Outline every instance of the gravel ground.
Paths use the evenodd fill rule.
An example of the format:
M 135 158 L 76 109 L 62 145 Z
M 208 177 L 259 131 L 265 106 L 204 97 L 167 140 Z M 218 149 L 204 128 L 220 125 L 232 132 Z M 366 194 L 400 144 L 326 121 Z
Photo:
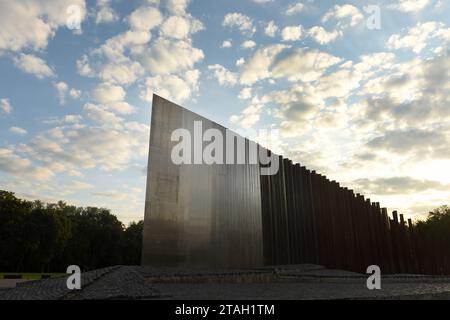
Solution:
M 177 268 L 131 267 L 119 266 L 82 273 L 82 289 L 74 291 L 67 290 L 65 278 L 33 281 L 20 284 L 14 289 L 0 289 L 0 299 L 23 300 L 39 299 L 44 300 L 87 300 L 110 299 L 172 299 L 195 300 L 228 300 L 245 299 L 259 300 L 333 299 L 450 299 L 450 277 L 444 277 L 413 275 L 388 275 L 382 277 L 382 290 L 367 290 L 366 283 L 367 275 L 339 270 L 331 270 L 315 265 L 299 265 L 297 266 L 279 266 L 240 270 L 192 270 Z

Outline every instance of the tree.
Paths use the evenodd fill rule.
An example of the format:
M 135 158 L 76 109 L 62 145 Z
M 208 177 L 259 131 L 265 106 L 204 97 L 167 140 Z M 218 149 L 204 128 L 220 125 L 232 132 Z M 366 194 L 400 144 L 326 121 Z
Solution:
M 133 223 L 125 229 L 123 225 L 108 209 L 91 207 L 85 208 L 70 206 L 61 201 L 55 204 L 46 204 L 39 201 L 34 202 L 18 199 L 12 192 L 0 191 L 0 272 L 64 272 L 69 265 L 78 265 L 84 270 L 88 270 L 120 264 L 139 264 L 140 262 L 143 222 Z
M 144 222 L 140 221 L 136 223 L 134 222 L 129 224 L 128 228 L 124 231 L 124 235 L 123 244 L 124 244 L 123 251 L 123 263 L 126 265 L 140 265 L 142 247 L 143 235 L 143 230 Z

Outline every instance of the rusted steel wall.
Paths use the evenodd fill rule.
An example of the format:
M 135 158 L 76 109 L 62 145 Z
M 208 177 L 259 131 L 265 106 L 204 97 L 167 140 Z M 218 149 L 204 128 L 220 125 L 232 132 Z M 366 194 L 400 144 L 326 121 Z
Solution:
M 387 210 L 360 195 L 317 173 L 306 169 L 299 164 L 294 164 L 288 160 L 279 158 L 283 165 L 277 175 L 261 177 L 261 190 L 265 263 L 269 265 L 300 263 L 317 263 L 328 267 L 363 272 L 371 265 L 379 265 L 383 273 L 405 273 L 450 274 L 450 249 L 440 239 L 432 239 L 421 229 L 413 226 L 411 220 L 405 221 L 404 216 L 394 211 L 391 219 L 388 217 Z

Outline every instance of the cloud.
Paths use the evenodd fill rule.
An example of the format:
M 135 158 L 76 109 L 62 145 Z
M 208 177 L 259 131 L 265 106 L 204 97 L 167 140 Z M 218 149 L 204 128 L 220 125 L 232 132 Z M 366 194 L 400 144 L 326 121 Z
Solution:
M 429 21 L 431 22 L 419 23 L 413 27 L 408 30 L 407 34 L 403 36 L 399 34 L 395 34 L 390 37 L 387 42 L 387 47 L 396 50 L 406 48 L 411 49 L 415 53 L 421 53 L 423 49 L 427 46 L 427 42 L 432 38 L 438 38 L 449 41 L 450 39 L 450 28 L 446 29 L 444 24 L 439 22 Z
M 237 74 L 234 73 L 229 71 L 228 69 L 221 65 L 217 64 L 213 65 L 208 66 L 208 69 L 213 72 L 213 76 L 216 78 L 220 85 L 228 85 L 232 86 L 236 84 L 238 80 L 237 78 Z
M 87 117 L 103 127 L 108 128 L 113 128 L 119 130 L 123 128 L 122 123 L 123 123 L 123 119 L 115 115 L 114 113 L 107 110 L 102 106 L 89 103 L 82 107 L 86 113 Z
M 177 39 L 183 39 L 188 37 L 190 33 L 190 21 L 182 17 L 176 16 L 172 16 L 167 19 L 163 24 L 161 28 L 161 31 L 163 35 L 167 37 L 171 37 Z
M 252 96 L 252 88 L 248 87 L 243 89 L 242 89 L 239 94 L 238 98 L 242 100 L 246 100 L 251 98 Z
M 98 10 L 96 14 L 96 24 L 106 23 L 110 23 L 115 22 L 119 20 L 119 16 L 110 6 L 110 0 L 97 0 L 97 4 Z
M 224 27 L 236 28 L 243 34 L 248 36 L 252 36 L 256 31 L 256 29 L 253 24 L 253 20 L 249 17 L 240 13 L 229 13 L 224 17 L 223 24 Z
M 294 4 L 289 5 L 289 6 L 286 11 L 286 15 L 291 16 L 302 12 L 305 11 L 306 7 L 304 3 L 299 2 Z
M 286 48 L 287 46 L 276 44 L 278 45 L 270 45 L 263 48 L 257 50 L 251 58 L 242 67 L 240 78 L 240 82 L 245 85 L 251 85 L 257 81 L 269 78 L 271 75 L 269 69 L 278 54 Z
M 86 4 L 84 0 L 48 0 L 44 1 L 23 0 L 19 1 L 0 1 L 0 54 L 4 51 L 20 52 L 25 49 L 35 50 L 36 51 L 46 49 L 49 39 L 53 37 L 58 29 L 65 26 L 68 18 L 67 9 L 71 6 L 77 6 L 80 10 L 80 14 L 81 22 L 86 18 Z
M 252 104 L 243 110 L 241 115 L 234 115 L 230 117 L 230 122 L 233 124 L 240 126 L 242 128 L 248 129 L 253 127 L 260 119 L 260 114 L 263 108 L 263 104 Z
M 68 85 L 64 82 L 57 82 L 59 83 L 54 83 L 53 85 L 58 92 L 58 96 L 60 104 L 63 105 L 65 104 L 66 100 L 66 94 L 69 89 Z
M 55 77 L 54 71 L 50 68 L 44 60 L 31 54 L 20 54 L 19 56 L 14 58 L 14 63 L 18 68 L 27 73 L 35 75 L 37 78 L 42 79 L 48 77 Z
M 88 117 L 92 118 L 98 125 L 92 126 L 72 124 L 61 127 L 56 127 L 33 138 L 28 145 L 24 148 L 27 159 L 23 158 L 23 162 L 30 167 L 35 167 L 34 163 L 40 163 L 40 167 L 55 174 L 64 172 L 69 173 L 86 169 L 92 169 L 96 168 L 107 171 L 116 170 L 123 170 L 132 165 L 133 161 L 141 159 L 146 156 L 148 145 L 149 126 L 133 122 L 119 121 L 113 114 L 109 114 L 99 106 L 87 104 L 84 109 Z M 18 168 L 17 177 L 23 177 Z M 1 151 L 0 153 L 0 170 L 1 168 Z M 114 122 L 121 124 L 115 127 Z
M 442 182 L 431 180 L 425 180 L 409 177 L 391 177 L 387 178 L 363 179 L 358 179 L 352 182 L 358 189 L 365 190 L 368 194 L 379 195 L 398 195 L 413 194 L 427 191 L 446 190 L 444 191 L 450 190 L 450 185 L 441 183 Z
M 175 15 L 185 15 L 186 13 L 187 8 L 190 2 L 190 0 L 168 0 L 167 3 L 167 7 L 170 13 L 174 14 Z
M 163 21 L 163 17 L 159 10 L 155 8 L 150 6 L 146 7 L 145 6 L 137 9 L 130 15 L 128 19 L 130 27 L 135 30 L 149 31 L 160 25 Z
M 77 99 L 81 97 L 81 91 L 73 88 L 71 90 L 70 88 L 69 94 L 73 99 Z
M 143 65 L 151 74 L 162 75 L 183 71 L 188 69 L 192 69 L 193 65 L 204 59 L 204 54 L 202 50 L 192 47 L 191 43 L 186 41 L 171 41 L 162 38 L 157 40 L 149 50 L 143 55 L 142 60 Z
M 232 46 L 232 41 L 230 40 L 227 40 L 223 41 L 223 42 L 221 46 L 221 48 L 231 48 Z
M 308 35 L 313 38 L 316 42 L 323 45 L 323 44 L 327 44 L 334 41 L 341 36 L 342 36 L 342 32 L 335 30 L 331 32 L 326 31 L 323 27 L 319 26 L 315 26 L 308 30 Z
M 28 133 L 25 129 L 18 127 L 11 127 L 8 131 L 14 134 L 21 135 L 26 135 Z
M 440 56 L 433 59 L 423 60 L 416 58 L 406 62 L 396 64 L 394 69 L 388 74 L 381 75 L 367 82 L 361 93 L 367 97 L 360 106 L 362 121 L 376 121 L 384 126 L 389 124 L 399 128 L 412 127 L 434 127 L 450 119 L 450 111 L 448 107 L 450 86 L 450 76 L 447 71 L 450 66 L 450 58 L 446 56 Z
M 277 32 L 278 32 L 278 27 L 275 23 L 274 21 L 270 21 L 266 26 L 264 30 L 265 34 L 270 37 L 275 37 Z
M 430 4 L 430 0 L 398 0 L 397 2 L 389 5 L 388 8 L 404 12 L 416 12 L 420 11 Z
M 301 26 L 288 26 L 284 28 L 283 28 L 281 32 L 282 41 L 296 41 L 301 39 L 303 35 L 303 27 Z
M 10 175 L 15 176 L 19 176 L 23 179 L 27 179 L 48 180 L 55 174 L 47 168 L 34 166 L 31 161 L 16 154 L 12 151 L 8 149 L 4 149 L 0 148 L 0 170 Z
M 69 186 L 70 189 L 80 190 L 93 189 L 95 186 L 91 184 L 84 182 L 73 180 L 71 184 Z
M 96 87 L 91 93 L 92 98 L 97 102 L 103 104 L 107 104 L 109 103 L 122 101 L 125 99 L 126 93 L 124 89 L 120 86 L 116 85 L 112 85 L 107 83 L 103 83 Z
M 198 82 L 200 74 L 199 70 L 188 70 L 185 74 L 179 75 L 158 75 L 153 77 L 149 77 L 146 79 L 145 86 L 142 85 L 140 97 L 146 101 L 152 101 L 153 94 L 156 93 L 161 96 L 178 103 L 181 103 L 192 97 L 198 90 Z
M 366 145 L 369 149 L 376 150 L 385 150 L 389 152 L 402 154 L 413 151 L 423 153 L 423 156 L 430 152 L 433 146 L 440 146 L 448 144 L 447 138 L 443 133 L 435 131 L 411 128 L 404 130 L 400 130 L 386 131 L 383 135 L 370 140 Z
M 364 15 L 360 11 L 359 9 L 352 5 L 348 4 L 342 5 L 335 5 L 334 8 L 329 10 L 322 18 L 322 22 L 327 22 L 333 19 L 337 21 L 337 27 L 342 28 L 353 27 L 357 25 L 364 19 Z
M 0 101 L 0 111 L 3 113 L 7 114 L 11 113 L 12 109 L 12 107 L 10 103 L 9 99 L 3 98 Z
M 99 85 L 91 92 L 91 96 L 93 100 L 101 105 L 101 110 L 108 113 L 112 112 L 121 114 L 125 115 L 134 113 L 136 111 L 134 107 L 124 101 L 126 96 L 126 92 L 121 86 L 113 85 L 108 83 L 104 83 Z M 122 121 L 115 121 L 116 125 Z
M 247 40 L 242 43 L 242 48 L 246 49 L 250 49 L 255 47 L 256 45 L 256 43 L 255 42 L 251 40 Z
M 305 82 L 313 81 L 320 78 L 328 68 L 340 62 L 341 59 L 330 54 L 315 49 L 303 48 L 299 48 L 295 49 L 289 50 L 278 56 L 273 65 L 272 69 L 272 73 L 275 78 L 286 78 L 291 81 L 301 80 Z

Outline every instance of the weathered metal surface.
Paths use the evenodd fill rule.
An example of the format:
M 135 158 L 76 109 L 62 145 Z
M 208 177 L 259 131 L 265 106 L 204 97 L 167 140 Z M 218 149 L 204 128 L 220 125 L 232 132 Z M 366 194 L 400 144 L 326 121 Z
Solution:
M 225 135 L 225 128 L 213 122 L 155 95 L 153 101 L 145 217 L 142 263 L 146 265 L 166 265 L 200 267 L 239 267 L 258 266 L 263 264 L 263 253 L 260 180 L 259 165 L 255 164 L 234 165 L 220 164 L 190 164 L 174 165 L 171 159 L 172 147 L 179 142 L 171 142 L 172 131 L 181 128 L 187 129 L 194 138 L 194 121 L 202 121 L 203 131 L 212 128 L 218 129 Z M 247 152 L 249 147 L 248 140 L 246 146 Z

